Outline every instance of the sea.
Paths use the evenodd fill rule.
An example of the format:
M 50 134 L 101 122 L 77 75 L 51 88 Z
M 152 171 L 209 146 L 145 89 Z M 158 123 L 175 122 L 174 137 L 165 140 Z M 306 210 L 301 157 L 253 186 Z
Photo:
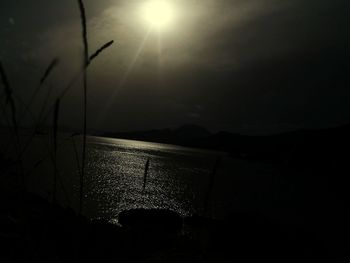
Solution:
M 83 191 L 83 198 L 82 213 L 89 218 L 102 219 L 117 223 L 119 212 L 135 208 L 157 208 L 173 210 L 184 216 L 196 214 L 220 218 L 226 216 L 242 200 L 258 200 L 262 198 L 252 198 L 252 181 L 257 182 L 257 187 L 261 188 L 259 181 L 266 182 L 266 175 L 271 172 L 271 167 L 260 163 L 254 163 L 239 159 L 235 159 L 225 152 L 197 149 L 167 144 L 89 136 L 87 140 L 87 150 L 84 177 L 81 176 L 82 156 L 82 136 L 71 134 L 60 134 L 57 141 L 56 149 L 51 135 L 22 136 L 21 146 L 26 148 L 23 158 L 23 163 L 27 187 L 32 191 L 50 200 L 54 198 L 64 206 L 71 207 L 78 212 L 81 184 Z M 2 149 L 6 149 L 6 143 L 10 145 L 10 139 L 2 141 Z M 243 191 L 249 183 L 250 192 Z

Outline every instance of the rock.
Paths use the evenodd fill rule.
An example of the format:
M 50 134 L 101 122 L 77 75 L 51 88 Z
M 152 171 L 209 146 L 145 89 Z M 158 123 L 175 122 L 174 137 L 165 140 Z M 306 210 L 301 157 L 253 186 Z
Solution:
M 182 226 L 182 219 L 180 215 L 173 211 L 164 209 L 133 209 L 124 211 L 119 214 L 119 222 L 123 227 L 140 230 L 157 232 L 168 233 L 168 234 L 181 232 Z

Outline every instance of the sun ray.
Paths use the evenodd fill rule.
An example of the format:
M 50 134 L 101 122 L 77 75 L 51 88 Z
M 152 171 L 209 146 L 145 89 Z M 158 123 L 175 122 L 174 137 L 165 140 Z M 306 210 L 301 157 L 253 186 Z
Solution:
M 103 120 L 109 110 L 110 109 L 113 102 L 117 96 L 124 87 L 136 63 L 142 52 L 151 32 L 151 28 L 150 30 L 148 30 L 133 57 L 128 67 L 113 93 L 109 98 L 104 107 L 101 111 L 98 118 L 97 119 L 97 124 L 100 124 Z

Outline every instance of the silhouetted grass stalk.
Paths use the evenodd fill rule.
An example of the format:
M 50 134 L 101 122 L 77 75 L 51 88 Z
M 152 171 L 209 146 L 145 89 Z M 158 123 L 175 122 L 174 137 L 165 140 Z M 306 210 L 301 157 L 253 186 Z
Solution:
M 13 91 L 13 95 L 12 95 L 15 100 L 16 98 L 18 102 L 25 108 L 27 113 L 29 113 L 34 121 L 35 123 L 35 119 L 34 115 L 28 107 L 27 109 L 27 105 L 20 96 L 20 95 L 15 93 L 15 91 Z M 11 137 L 8 142 L 8 145 L 5 147 L 9 148 L 11 145 L 13 140 L 16 140 L 16 135 L 14 132 L 10 135 Z M 18 144 L 18 153 L 17 160 L 23 159 L 22 158 L 22 144 L 21 142 L 19 146 Z M 16 118 L 17 120 L 17 124 L 18 130 L 21 126 L 20 125 L 20 118 Z M 18 137 L 19 139 L 19 134 Z M 26 145 L 25 143 L 24 145 Z
M 78 151 L 76 145 L 74 138 L 74 136 L 77 134 L 73 134 L 71 137 L 73 146 L 73 148 L 75 155 L 77 166 L 79 178 L 81 175 L 80 176 L 81 169 L 79 157 Z
M 58 126 L 58 122 L 60 105 L 60 101 L 61 100 L 57 99 L 55 104 L 55 108 L 53 122 L 53 154 L 54 168 L 53 187 L 53 202 L 56 202 L 56 198 L 57 180 L 57 140 Z
M 86 65 L 85 64 L 85 69 L 84 68 L 83 68 L 77 72 L 60 94 L 58 98 L 62 101 L 63 99 L 66 95 L 73 87 L 74 85 L 80 78 L 84 71 L 85 70 L 87 70 L 88 68 L 91 64 L 96 58 L 99 54 L 103 52 L 106 48 L 110 47 L 114 42 L 113 40 L 105 44 L 100 48 L 91 56 L 90 57 L 89 63 Z M 54 109 L 54 105 L 51 105 L 46 115 L 39 119 L 41 123 L 42 122 L 45 122 L 51 114 Z
M 58 65 L 59 64 L 59 60 L 56 58 L 54 58 L 50 63 L 47 68 L 46 68 L 44 73 L 40 80 L 40 81 L 37 87 L 34 91 L 30 99 L 25 107 L 24 113 L 20 116 L 19 121 L 20 124 L 22 121 L 26 116 L 30 108 L 34 102 L 41 88 L 45 83 L 45 82 L 53 71 Z M 39 121 L 40 119 L 40 114 L 38 120 Z
M 6 107 L 3 104 L 2 99 L 0 102 L 1 111 L 2 113 L 1 120 L 4 116 L 6 124 L 7 127 L 11 127 L 11 122 L 8 116 L 6 111 Z M 7 150 L 8 145 L 5 146 L 6 142 L 5 144 L 1 146 L 1 149 L 4 155 L 6 155 L 8 148 Z M 12 136 L 9 141 L 10 143 L 12 139 Z
M 80 183 L 80 187 L 79 210 L 79 214 L 83 213 L 82 212 L 83 200 L 84 180 L 85 172 L 86 150 L 87 128 L 87 70 L 86 68 L 89 63 L 89 58 L 88 43 L 87 34 L 86 15 L 83 0 L 78 0 L 81 21 L 82 31 L 82 37 L 84 49 L 83 63 L 83 140 L 82 161 L 81 170 Z
M 47 104 L 50 93 L 51 94 L 52 86 L 48 91 L 48 92 L 43 105 L 40 112 L 39 117 L 36 123 L 36 125 L 33 132 L 21 152 L 22 156 L 28 148 L 39 127 L 41 123 L 45 123 L 49 116 L 51 116 L 52 112 L 54 109 L 55 105 L 50 106 L 48 111 L 44 116 L 44 114 Z M 85 69 L 80 70 L 70 81 L 69 83 L 61 93 L 58 99 L 62 100 L 68 92 L 74 85 L 81 75 L 91 64 L 99 54 L 109 47 L 115 42 L 112 40 L 105 44 L 94 53 L 90 58 L 89 62 L 85 67 Z
M 2 113 L 1 120 L 3 116 L 5 119 L 6 125 L 9 127 L 11 127 L 11 122 L 6 111 L 6 108 L 2 101 L 1 99 L 0 103 L 1 111 Z
M 32 141 L 42 122 L 41 121 L 43 115 L 50 95 L 52 90 L 52 86 L 49 87 L 51 88 L 49 88 L 45 99 L 43 105 L 39 114 L 38 120 L 35 120 L 35 118 L 33 118 L 35 121 L 34 125 L 34 129 L 31 135 L 28 140 L 24 143 L 23 148 L 21 148 L 18 159 L 21 159 L 24 154 L 29 147 Z M 39 91 L 41 87 L 45 82 L 51 73 L 58 64 L 58 59 L 53 59 L 45 71 L 42 77 L 41 77 L 39 86 L 33 94 L 31 99 L 27 105 L 26 106 L 26 112 L 30 110 L 30 107 Z M 25 113 L 21 116 L 20 121 L 24 119 L 25 115 Z M 56 106 L 55 104 L 54 107 Z
M 144 173 L 143 180 L 144 178 L 143 183 L 143 190 L 145 190 L 147 182 L 148 172 L 150 163 L 150 159 L 148 157 L 145 167 Z
M 101 53 L 106 49 L 111 46 L 114 42 L 113 40 L 112 40 L 108 42 L 102 46 L 91 55 L 89 59 L 88 65 Z
M 10 106 L 11 114 L 11 118 L 15 136 L 16 136 L 17 141 L 15 144 L 18 151 L 19 144 L 18 146 L 19 141 L 18 134 L 18 129 L 16 117 L 16 109 L 15 102 L 13 98 L 13 91 L 10 86 L 5 70 L 0 60 L 0 74 L 2 83 L 3 83 L 6 100 L 6 105 L 9 104 Z
M 109 41 L 98 49 L 89 57 L 86 16 L 83 0 L 78 0 L 82 29 L 82 36 L 84 47 L 84 54 L 83 67 L 64 90 L 49 110 L 48 114 L 44 116 L 44 113 L 49 95 L 47 96 L 43 107 L 37 120 L 33 118 L 36 122 L 34 131 L 29 141 L 22 150 L 21 148 L 18 130 L 18 125 L 25 117 L 41 89 L 50 75 L 57 66 L 59 62 L 57 58 L 53 59 L 46 69 L 38 85 L 27 104 L 24 103 L 25 107 L 23 115 L 18 120 L 16 117 L 16 107 L 12 89 L 11 89 L 4 69 L 0 61 L 0 74 L 4 89 L 0 97 L 6 99 L 6 105 L 2 105 L 2 111 L 8 123 L 9 128 L 14 130 L 15 137 L 17 138 L 16 144 L 16 148 L 19 157 L 22 157 L 36 133 L 41 122 L 46 121 L 53 111 L 54 115 L 53 126 L 53 140 L 54 148 L 50 155 L 54 163 L 54 187 L 53 199 L 56 200 L 57 177 L 58 179 L 57 168 L 57 151 L 58 145 L 57 141 L 58 129 L 58 122 L 60 102 L 66 94 L 73 86 L 76 80 L 80 78 L 81 74 L 83 75 L 83 140 L 82 159 L 80 179 L 80 189 L 79 214 L 81 214 L 83 205 L 83 200 L 86 154 L 87 132 L 87 93 L 88 89 L 87 80 L 87 69 L 93 60 L 97 57 L 106 49 L 112 45 L 115 41 Z M 6 106 L 9 104 L 11 112 L 11 120 L 7 115 L 7 111 Z M 38 164 L 42 163 L 42 159 Z
M 20 173 L 22 177 L 22 187 L 25 188 L 24 170 L 23 169 L 22 160 L 20 156 L 20 140 L 18 130 L 18 126 L 16 116 L 16 107 L 15 102 L 13 96 L 13 91 L 10 85 L 8 80 L 7 75 L 1 61 L 0 62 L 0 76 L 4 87 L 4 91 L 6 99 L 6 104 L 10 104 L 11 119 L 13 128 L 14 138 L 14 143 L 16 154 L 18 157 L 20 172 Z M 5 114 L 6 112 L 6 106 L 5 108 Z
M 87 80 L 87 68 L 93 59 L 97 57 L 102 51 L 112 45 L 113 41 L 108 42 L 95 52 L 90 59 L 89 55 L 88 36 L 87 31 L 87 27 L 86 14 L 83 0 L 78 0 L 78 2 L 80 13 L 81 22 L 82 30 L 82 37 L 84 50 L 83 55 L 84 53 L 83 60 L 83 138 L 82 161 L 81 165 L 80 186 L 79 210 L 79 214 L 83 213 L 82 212 L 83 200 L 84 184 L 85 170 L 86 161 L 87 127 L 87 93 L 88 89 Z

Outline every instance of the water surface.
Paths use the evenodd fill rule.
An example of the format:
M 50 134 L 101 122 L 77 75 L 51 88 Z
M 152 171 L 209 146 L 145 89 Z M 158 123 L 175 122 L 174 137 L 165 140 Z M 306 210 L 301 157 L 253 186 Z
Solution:
M 83 213 L 90 218 L 104 218 L 110 220 L 116 219 L 119 213 L 124 210 L 134 208 L 167 208 L 178 212 L 183 215 L 208 213 L 212 216 L 220 216 L 225 214 L 238 202 L 253 200 L 252 193 L 256 194 L 251 183 L 251 178 L 266 182 L 266 174 L 269 168 L 264 165 L 231 158 L 225 153 L 206 150 L 201 150 L 172 145 L 97 137 L 88 137 L 86 172 L 84 179 L 84 200 Z M 57 189 L 57 198 L 63 204 L 78 209 L 80 172 L 81 168 L 81 137 L 68 134 L 60 134 L 57 158 L 57 173 L 59 177 Z M 25 169 L 27 173 L 27 185 L 34 191 L 49 199 L 52 198 L 54 161 L 49 136 L 36 136 L 25 155 Z M 145 164 L 149 158 L 150 162 L 145 190 L 143 187 Z M 222 159 L 212 181 L 213 169 L 218 158 Z M 22 144 L 29 139 L 24 136 Z M 205 199 L 209 200 L 207 206 Z M 260 184 L 256 188 L 262 188 Z M 264 205 L 269 203 L 264 201 Z

